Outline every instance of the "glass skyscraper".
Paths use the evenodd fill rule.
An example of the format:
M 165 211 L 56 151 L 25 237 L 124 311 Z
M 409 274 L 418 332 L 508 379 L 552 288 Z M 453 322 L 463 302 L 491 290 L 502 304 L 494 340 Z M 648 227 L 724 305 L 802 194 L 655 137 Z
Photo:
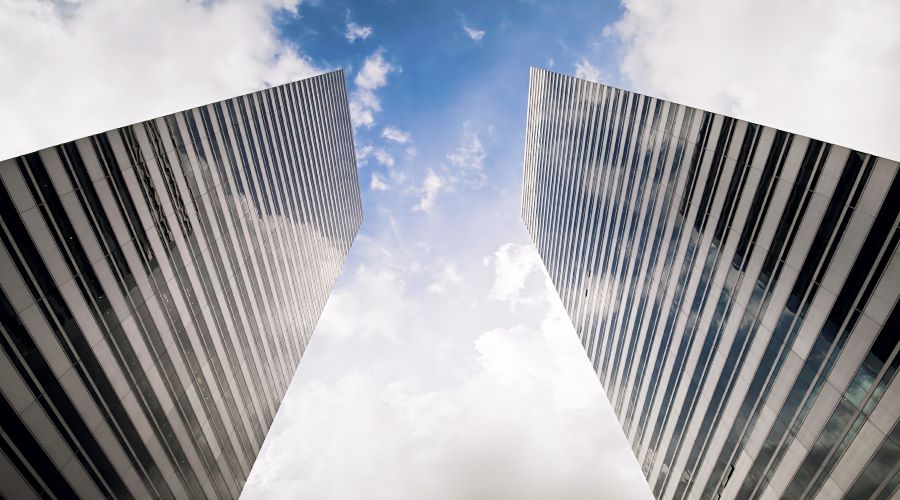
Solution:
M 343 72 L 337 71 L 87 137 L 0 163 L 0 341 L 1 493 L 7 499 L 46 497 L 231 498 L 238 497 L 363 218 Z
M 532 69 L 528 102 L 522 216 L 656 498 L 898 498 L 900 481 L 900 383 L 895 377 L 900 359 L 900 257 L 897 253 L 900 218 L 900 179 L 897 162 L 753 123 L 542 70 Z

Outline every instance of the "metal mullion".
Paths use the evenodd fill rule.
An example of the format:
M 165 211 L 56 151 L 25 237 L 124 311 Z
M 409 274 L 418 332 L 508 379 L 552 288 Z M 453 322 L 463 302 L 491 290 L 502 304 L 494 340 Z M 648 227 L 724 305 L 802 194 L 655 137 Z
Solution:
M 253 228 L 253 233 L 256 237 L 259 253 L 257 261 L 261 264 L 261 279 L 264 289 L 262 294 L 265 298 L 266 315 L 271 327 L 260 336 L 266 339 L 263 343 L 265 355 L 269 366 L 281 367 L 279 354 L 276 347 L 275 335 L 283 328 L 282 318 L 278 311 L 278 304 L 275 298 L 277 284 L 273 278 L 278 271 L 272 261 L 272 252 L 271 233 L 264 206 L 261 204 L 255 207 L 257 213 L 249 214 L 247 220 Z M 239 118 L 238 123 L 245 150 L 255 153 L 249 158 L 246 166 L 241 171 L 244 183 L 259 198 L 261 189 L 256 172 L 256 163 L 261 161 L 253 138 L 247 105 L 242 97 L 235 100 Z M 277 388 L 286 384 L 283 370 L 265 370 L 271 376 L 270 398 L 271 412 L 273 419 L 279 405 L 277 393 Z
M 313 277 L 312 286 L 322 290 L 324 286 L 321 265 L 325 262 L 324 251 L 321 247 L 320 240 L 326 238 L 320 226 L 321 213 L 323 207 L 316 191 L 315 168 L 316 158 L 315 139 L 313 132 L 315 121 L 309 115 L 309 106 L 303 106 L 299 110 L 299 121 L 302 125 L 302 143 L 304 147 L 304 161 L 299 172 L 304 177 L 303 188 L 303 193 L 307 209 L 306 213 L 308 230 L 313 237 L 309 242 L 310 256 L 313 262 L 310 270 Z M 313 103 L 313 97 L 306 82 L 298 82 L 297 92 L 304 103 Z M 313 305 L 317 308 L 321 305 L 317 300 Z
M 585 131 L 587 124 L 584 116 L 589 106 L 586 96 L 590 95 L 593 84 L 582 81 L 576 81 L 577 91 L 573 98 L 577 107 L 574 119 L 576 123 L 570 138 L 574 142 L 569 149 L 569 154 L 566 162 L 571 173 L 564 199 L 564 206 L 568 208 L 563 211 L 562 224 L 564 231 L 560 239 L 558 247 L 559 251 L 561 271 L 560 285 L 561 297 L 564 307 L 570 315 L 574 312 L 573 295 L 570 282 L 570 277 L 573 273 L 572 267 L 575 262 L 571 244 L 578 227 L 575 218 L 581 216 L 580 207 L 580 198 L 583 194 L 584 167 L 581 160 L 584 149 Z M 576 292 L 574 298 L 579 296 Z
M 330 225 L 326 213 L 326 197 L 324 193 L 323 181 L 322 140 L 319 128 L 312 126 L 307 128 L 311 148 L 313 152 L 312 160 L 309 164 L 311 191 L 316 210 L 315 214 L 316 226 L 321 234 L 322 240 L 330 241 L 331 237 L 329 229 Z M 308 99 L 320 102 L 320 97 L 315 91 L 314 82 L 304 81 Z M 315 109 L 309 107 L 304 111 L 308 123 L 318 123 L 321 119 Z M 320 245 L 315 245 L 321 262 L 329 262 L 327 250 Z M 321 287 L 326 288 L 325 277 L 324 273 L 319 273 L 322 280 L 318 282 Z
M 569 98 L 574 86 L 573 80 L 563 76 L 560 88 L 559 101 L 561 110 L 557 128 L 552 138 L 554 142 L 551 154 L 551 164 L 553 171 L 548 181 L 548 189 L 547 218 L 544 226 L 547 239 L 544 253 L 548 262 L 547 271 L 559 294 L 558 257 L 556 250 L 556 243 L 558 239 L 558 219 L 563 208 L 560 199 L 563 189 L 565 171 L 562 163 L 567 145 L 566 139 L 569 132 L 572 110 L 569 104 Z
M 580 199 L 578 204 L 580 216 L 576 225 L 572 252 L 577 274 L 574 278 L 574 284 L 571 288 L 577 300 L 571 316 L 578 335 L 581 336 L 580 318 L 587 306 L 587 283 L 590 278 L 587 276 L 588 254 L 585 250 L 587 234 L 590 229 L 593 218 L 595 183 L 597 179 L 596 170 L 593 164 L 593 154 L 595 150 L 596 134 L 599 130 L 598 117 L 602 110 L 601 98 L 604 85 L 592 84 L 589 91 L 590 111 L 586 118 L 588 131 L 584 137 L 585 145 L 581 164 L 586 178 Z
M 277 221 L 273 220 L 274 209 L 272 214 L 263 214 L 259 221 L 263 238 L 265 252 L 269 270 L 266 275 L 270 284 L 275 290 L 275 296 L 270 298 L 274 307 L 273 311 L 278 327 L 269 335 L 272 358 L 279 368 L 277 372 L 280 376 L 275 387 L 279 388 L 287 387 L 290 380 L 288 374 L 283 350 L 279 349 L 279 340 L 284 338 L 287 327 L 284 315 L 284 304 L 282 300 L 286 292 L 281 278 L 283 271 L 279 259 L 280 247 L 279 243 L 280 237 Z M 258 129 L 252 117 L 255 109 L 255 103 L 252 96 L 244 101 L 243 107 L 247 113 L 246 126 L 250 128 L 246 132 L 248 139 L 255 135 L 250 146 L 256 150 L 257 165 L 250 169 L 258 195 L 268 200 L 267 194 L 271 190 L 263 188 L 263 169 L 266 163 L 264 148 L 261 144 L 263 131 Z M 273 404 L 278 408 L 278 399 L 276 395 Z
M 288 166 L 284 160 L 288 158 L 280 133 L 282 127 L 275 126 L 276 118 L 275 113 L 284 112 L 279 108 L 274 110 L 272 105 L 274 89 L 268 89 L 258 94 L 265 111 L 262 118 L 271 130 L 271 136 L 274 142 L 269 148 L 274 148 L 279 154 L 272 155 L 270 164 L 273 173 L 280 168 L 281 174 L 275 178 L 279 186 L 284 230 L 281 237 L 287 241 L 296 241 L 295 227 L 292 221 L 294 211 L 292 204 L 292 193 L 288 182 L 286 182 Z M 294 273 L 286 272 L 284 277 L 286 285 L 290 292 L 286 298 L 290 306 L 287 316 L 289 326 L 295 325 L 299 307 Z M 293 340 L 293 327 L 286 331 L 283 339 L 291 377 L 296 369 L 296 362 L 299 358 L 298 346 Z M 296 269 L 296 244 L 284 245 L 282 252 L 282 258 L 290 265 L 286 268 Z
M 311 323 L 309 307 L 312 302 L 307 293 L 307 287 L 302 284 L 311 282 L 307 269 L 306 251 L 303 242 L 301 221 L 303 217 L 301 199 L 299 191 L 300 182 L 298 176 L 300 157 L 300 146 L 297 142 L 298 132 L 296 128 L 298 124 L 295 113 L 295 106 L 293 102 L 291 90 L 295 84 L 289 84 L 280 95 L 282 113 L 281 118 L 287 124 L 285 141 L 290 151 L 288 158 L 290 167 L 286 176 L 290 181 L 288 182 L 291 195 L 291 209 L 294 216 L 294 222 L 292 226 L 294 237 L 294 270 L 300 280 L 300 286 L 295 286 L 295 292 L 301 296 L 298 304 L 300 337 L 294 336 L 297 360 L 305 349 L 307 325 Z
M 187 151 L 190 162 L 190 173 L 182 169 L 186 179 L 189 174 L 193 180 L 193 184 L 199 188 L 202 182 L 204 191 L 203 195 L 194 198 L 195 216 L 203 228 L 202 235 L 207 246 L 210 264 L 205 264 L 208 283 L 215 291 L 216 310 L 210 311 L 216 324 L 216 334 L 210 335 L 211 346 L 207 348 L 215 357 L 210 356 L 210 370 L 220 396 L 224 399 L 225 412 L 217 412 L 225 435 L 228 439 L 222 443 L 223 453 L 227 453 L 225 446 L 230 446 L 236 458 L 239 447 L 244 449 L 245 443 L 236 437 L 238 443 L 234 443 L 226 429 L 238 425 L 245 426 L 243 417 L 237 409 L 235 393 L 242 396 L 242 392 L 234 379 L 238 376 L 235 356 L 234 343 L 230 337 L 230 332 L 242 326 L 241 318 L 235 315 L 237 307 L 234 298 L 233 284 L 229 284 L 225 262 L 228 258 L 223 256 L 221 250 L 228 235 L 221 231 L 220 214 L 215 211 L 211 194 L 220 190 L 221 182 L 215 183 L 209 157 L 204 160 L 210 173 L 198 176 L 195 166 L 202 163 L 194 160 L 201 152 L 206 155 L 197 126 L 199 142 L 192 141 L 192 147 Z M 237 465 L 249 472 L 249 457 L 245 455 Z M 196 126 L 195 109 L 181 114 L 182 118 L 190 117 Z M 212 305 L 212 294 L 206 291 L 207 299 Z M 192 124 L 186 123 L 188 135 Z M 218 239 L 222 239 L 221 244 L 215 244 Z M 200 262 L 196 257 L 193 262 Z
M 566 113 L 564 120 L 565 125 L 561 131 L 561 144 L 557 152 L 557 159 L 554 163 L 557 167 L 559 174 L 556 185 L 553 191 L 555 197 L 552 204 L 554 212 L 549 228 L 553 237 L 552 242 L 549 248 L 548 256 L 553 264 L 550 269 L 552 277 L 565 309 L 566 305 L 564 301 L 565 292 L 562 287 L 564 270 L 563 265 L 564 255 L 561 248 L 565 230 L 565 221 L 569 207 L 566 201 L 571 190 L 573 173 L 570 162 L 572 152 L 575 147 L 573 143 L 579 124 L 577 120 L 580 109 L 577 102 L 576 96 L 580 94 L 581 86 L 578 80 L 567 76 L 568 90 L 564 98 Z
M 271 339 L 268 333 L 277 329 L 277 319 L 272 311 L 271 295 L 272 283 L 268 278 L 271 274 L 264 244 L 262 231 L 257 213 L 262 213 L 261 206 L 253 205 L 249 210 L 247 206 L 254 202 L 247 197 L 248 191 L 251 196 L 255 194 L 255 186 L 248 185 L 252 159 L 248 153 L 251 146 L 244 128 L 239 99 L 233 99 L 224 104 L 222 111 L 229 124 L 227 128 L 229 140 L 240 157 L 232 167 L 235 182 L 240 184 L 243 193 L 239 199 L 242 202 L 235 214 L 235 224 L 242 236 L 239 240 L 249 241 L 248 251 L 243 260 L 246 268 L 253 273 L 248 278 L 254 300 L 252 304 L 258 335 L 254 335 L 255 352 L 259 360 L 257 367 L 260 372 L 260 395 L 263 399 L 259 401 L 261 408 L 264 412 L 259 415 L 263 429 L 274 416 L 277 409 L 277 396 L 274 392 L 276 385 L 276 374 L 264 368 L 275 362 L 271 352 Z M 263 432 L 260 445 L 265 437 Z
M 246 348 L 246 338 L 251 330 L 244 305 L 246 294 L 240 283 L 242 279 L 239 267 L 235 261 L 240 255 L 229 228 L 226 205 L 223 201 L 225 196 L 224 190 L 227 186 L 227 177 L 224 173 L 226 169 L 219 142 L 223 140 L 221 133 L 217 132 L 210 114 L 210 107 L 205 107 L 206 115 L 210 121 L 208 125 L 203 119 L 204 113 L 198 109 L 197 113 L 209 140 L 209 151 L 213 156 L 213 161 L 206 160 L 210 168 L 210 177 L 213 187 L 208 188 L 206 211 L 211 213 L 216 222 L 212 229 L 218 229 L 219 236 L 229 251 L 221 251 L 224 246 L 219 244 L 222 272 L 217 272 L 221 284 L 226 293 L 226 301 L 231 319 L 230 327 L 220 332 L 230 373 L 225 373 L 225 387 L 240 395 L 241 400 L 254 402 L 249 391 L 252 381 L 245 378 L 251 376 L 243 371 L 235 346 L 241 346 L 242 350 Z M 236 416 L 247 433 L 243 436 L 237 436 L 244 453 L 244 465 L 248 475 L 253 459 L 253 451 L 249 443 L 249 435 L 259 432 L 240 412 L 230 415 L 237 407 L 238 398 L 233 398 L 229 408 L 229 416 L 233 422 Z M 232 270 L 232 279 L 228 279 L 228 269 Z M 228 323 L 228 315 L 223 318 Z M 227 339 L 231 345 L 224 344 Z M 217 251 L 211 248 L 210 252 Z
M 576 318 L 575 326 L 587 355 L 593 366 L 594 362 L 591 353 L 593 332 L 591 328 L 595 314 L 594 305 L 597 296 L 595 282 L 597 276 L 595 272 L 597 255 L 599 249 L 600 233 L 603 227 L 602 209 L 605 197 L 605 188 L 608 170 L 599 157 L 603 136 L 608 132 L 610 115 L 612 107 L 612 88 L 602 85 L 598 100 L 599 111 L 595 119 L 597 132 L 592 149 L 590 161 L 590 167 L 595 173 L 596 180 L 593 184 L 593 190 L 588 222 L 584 243 L 586 245 L 585 258 L 587 277 L 585 285 L 586 297 L 585 304 L 581 315 Z
M 277 340 L 284 380 L 280 388 L 284 391 L 290 383 L 295 369 L 289 360 L 292 356 L 290 351 L 288 339 L 290 335 L 293 303 L 287 268 L 287 222 L 283 214 L 284 206 L 282 199 L 284 195 L 278 188 L 278 180 L 275 174 L 278 167 L 275 155 L 269 155 L 274 145 L 270 143 L 271 133 L 268 127 L 267 114 L 262 93 L 252 94 L 249 101 L 255 117 L 253 121 L 259 139 L 258 144 L 263 160 L 262 167 L 269 169 L 263 173 L 268 186 L 265 193 L 269 198 L 276 209 L 274 214 L 270 214 L 273 237 L 273 258 L 279 271 L 276 277 L 281 292 L 277 298 L 279 304 L 283 327 L 280 331 Z
M 248 353 L 253 366 L 246 370 L 240 369 L 242 373 L 235 376 L 244 376 L 244 388 L 241 392 L 244 398 L 243 409 L 251 411 L 253 416 L 244 421 L 248 437 L 253 436 L 261 442 L 264 437 L 262 430 L 265 426 L 262 420 L 262 404 L 255 396 L 251 388 L 256 387 L 258 391 L 263 390 L 262 378 L 259 372 L 261 365 L 255 343 L 248 340 L 257 325 L 254 321 L 255 316 L 252 309 L 256 302 L 250 300 L 248 290 L 249 286 L 248 277 L 242 270 L 245 264 L 244 248 L 245 242 L 237 234 L 240 230 L 234 207 L 228 200 L 237 194 L 228 173 L 236 167 L 231 164 L 234 152 L 228 152 L 226 144 L 230 139 L 228 130 L 222 130 L 217 118 L 216 107 L 221 111 L 221 106 L 210 105 L 213 109 L 207 108 L 210 124 L 213 128 L 212 132 L 216 137 L 215 146 L 219 151 L 220 182 L 217 199 L 222 215 L 219 221 L 222 238 L 229 238 L 232 251 L 227 256 L 233 276 L 233 280 L 240 300 L 236 300 L 236 307 L 242 331 L 234 335 L 246 359 Z M 242 364 L 238 358 L 237 368 Z

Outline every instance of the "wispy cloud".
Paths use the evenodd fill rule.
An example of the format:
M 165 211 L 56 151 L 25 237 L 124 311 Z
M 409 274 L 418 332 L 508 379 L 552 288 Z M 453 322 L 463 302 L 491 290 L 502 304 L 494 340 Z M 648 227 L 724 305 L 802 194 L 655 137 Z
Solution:
M 478 29 L 470 25 L 467 21 L 465 15 L 458 11 L 457 12 L 461 25 L 461 26 L 467 37 L 474 41 L 479 41 L 486 35 L 486 31 Z
M 351 21 L 346 24 L 345 38 L 351 43 L 355 42 L 357 40 L 364 40 L 373 34 L 374 30 L 371 26 L 360 25 Z
M 485 175 L 483 171 L 483 164 L 486 154 L 484 146 L 478 133 L 474 130 L 469 122 L 464 122 L 463 127 L 463 135 L 461 144 L 450 152 L 446 157 L 451 166 L 454 178 L 472 187 L 480 187 L 485 182 Z
M 372 154 L 374 150 L 374 146 L 370 145 L 366 145 L 356 144 L 356 154 L 357 166 L 360 167 L 366 164 L 368 159 Z
M 458 289 L 464 285 L 465 281 L 455 265 L 451 263 L 445 263 L 441 268 L 437 276 L 436 280 L 429 284 L 426 288 L 430 293 L 445 295 L 454 290 Z
M 373 151 L 373 155 L 378 162 L 382 165 L 389 167 L 393 167 L 395 163 L 394 159 L 392 155 L 382 148 L 375 148 Z
M 384 59 L 384 50 L 380 48 L 365 60 L 362 67 L 357 74 L 354 81 L 356 87 L 351 96 L 349 105 L 351 116 L 351 120 L 354 126 L 364 126 L 370 129 L 375 123 L 375 113 L 381 110 L 380 100 L 375 93 L 376 90 L 386 85 L 390 73 L 400 71 L 399 67 L 393 65 Z
M 419 190 L 420 196 L 418 203 L 411 209 L 414 211 L 420 211 L 429 212 L 435 204 L 438 194 L 445 185 L 444 180 L 431 169 L 429 167 L 426 177 L 423 182 L 422 186 Z
M 479 41 L 485 36 L 486 32 L 483 30 L 476 29 L 470 26 L 464 21 L 462 23 L 462 27 L 468 37 L 474 41 Z
M 436 173 L 434 169 L 429 168 L 421 187 L 412 187 L 405 191 L 416 194 L 418 202 L 411 210 L 429 212 L 434 205 L 441 191 L 452 191 L 455 186 L 463 186 L 476 189 L 483 187 L 486 179 L 483 166 L 486 156 L 486 152 L 479 133 L 475 131 L 468 121 L 463 126 L 463 136 L 460 144 L 446 155 L 447 162 L 440 165 L 439 170 L 440 174 Z M 407 159 L 416 155 L 415 149 L 407 148 L 406 153 Z
M 584 58 L 582 58 L 575 63 L 575 77 L 595 82 L 599 82 L 604 79 L 602 71 Z
M 401 144 L 405 144 L 409 142 L 411 138 L 409 133 L 393 127 L 385 127 L 382 131 L 382 137 L 390 141 L 395 142 Z
M 371 180 L 370 188 L 374 191 L 386 191 L 390 188 L 382 177 L 376 173 L 372 173 Z
M 345 37 L 350 43 L 354 43 L 357 40 L 364 40 L 371 36 L 374 32 L 373 28 L 370 26 L 361 25 L 355 22 L 351 18 L 351 13 L 348 8 L 346 16 L 346 22 Z
M 373 158 L 380 164 L 389 167 L 393 167 L 395 163 L 394 157 L 386 150 L 382 147 L 374 146 L 370 144 L 366 144 L 357 148 L 357 161 L 360 166 L 367 164 L 369 159 Z

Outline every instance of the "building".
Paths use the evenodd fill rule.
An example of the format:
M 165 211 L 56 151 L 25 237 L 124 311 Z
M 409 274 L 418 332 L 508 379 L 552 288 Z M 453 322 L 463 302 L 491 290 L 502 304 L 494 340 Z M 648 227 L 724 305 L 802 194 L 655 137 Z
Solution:
M 0 491 L 5 498 L 57 497 L 218 498 L 238 497 L 360 224 L 362 212 L 343 72 L 337 71 L 87 137 L 0 163 L 0 288 L 2 453 L 0 457 Z
M 794 134 L 646 96 L 532 68 L 528 103 L 522 216 L 656 498 L 899 498 L 900 476 L 900 384 L 895 376 L 900 359 L 900 257 L 897 253 L 900 194 L 899 163 Z

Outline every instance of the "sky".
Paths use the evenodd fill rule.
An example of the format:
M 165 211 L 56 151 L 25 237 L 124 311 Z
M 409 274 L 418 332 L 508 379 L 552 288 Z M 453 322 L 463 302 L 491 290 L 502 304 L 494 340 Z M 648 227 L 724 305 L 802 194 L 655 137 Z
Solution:
M 0 0 L 0 159 L 78 137 L 342 67 L 348 84 L 365 220 L 246 485 L 242 498 L 391 499 L 442 499 L 649 498 L 651 494 L 519 217 L 528 67 L 537 66 L 790 130 L 895 159 L 900 159 L 900 4 L 892 0 L 751 0 L 495 1 L 99 0 Z

